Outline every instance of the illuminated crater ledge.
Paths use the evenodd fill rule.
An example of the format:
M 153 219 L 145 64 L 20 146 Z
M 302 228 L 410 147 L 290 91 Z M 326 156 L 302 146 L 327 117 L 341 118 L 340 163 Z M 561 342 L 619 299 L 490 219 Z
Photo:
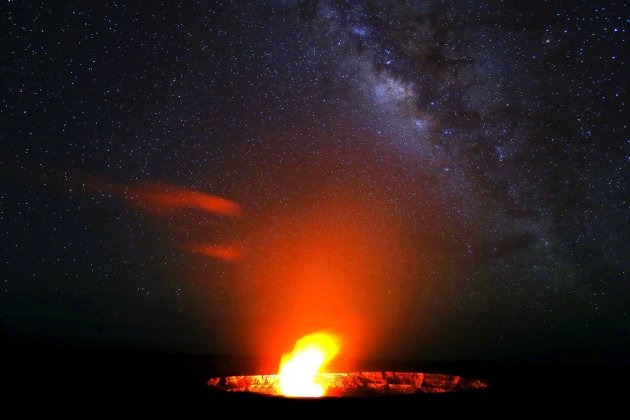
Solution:
M 315 382 L 321 384 L 326 390 L 324 397 L 356 397 L 386 395 L 442 393 L 486 388 L 488 384 L 482 380 L 465 378 L 453 375 L 413 372 L 355 372 L 351 373 L 318 373 L 315 377 Z M 283 396 L 279 383 L 279 375 L 252 375 L 250 376 L 233 376 L 209 379 L 208 384 L 211 388 L 231 392 L 246 392 L 274 396 Z

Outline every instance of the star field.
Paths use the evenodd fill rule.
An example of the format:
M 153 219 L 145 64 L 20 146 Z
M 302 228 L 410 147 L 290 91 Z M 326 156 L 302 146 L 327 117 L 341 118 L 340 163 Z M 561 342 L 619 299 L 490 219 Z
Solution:
M 2 7 L 2 150 L 0 154 L 0 308 L 0 334 L 8 340 L 214 353 L 257 353 L 256 340 L 293 318 L 297 328 L 314 325 L 364 332 L 373 355 L 443 359 L 627 360 L 628 345 L 628 191 L 630 152 L 627 69 L 630 10 L 623 2 L 405 1 L 288 1 L 104 3 L 5 2 Z M 291 303 L 311 296 L 319 296 L 312 314 L 300 319 Z M 239 215 L 199 204 L 215 197 L 239 204 Z

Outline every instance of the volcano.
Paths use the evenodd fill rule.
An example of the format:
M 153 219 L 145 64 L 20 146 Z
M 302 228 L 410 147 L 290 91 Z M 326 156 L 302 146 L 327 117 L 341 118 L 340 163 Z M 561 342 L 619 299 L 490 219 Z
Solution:
M 282 356 L 278 375 L 269 375 L 230 376 L 210 379 L 207 384 L 213 388 L 231 392 L 246 392 L 274 396 L 297 397 L 354 397 L 379 395 L 443 393 L 461 390 L 479 389 L 487 387 L 487 383 L 477 379 L 469 379 L 454 375 L 414 372 L 372 372 L 328 373 L 321 371 L 339 353 L 340 345 L 337 337 L 327 332 L 318 332 L 302 337 L 295 345 L 293 351 Z

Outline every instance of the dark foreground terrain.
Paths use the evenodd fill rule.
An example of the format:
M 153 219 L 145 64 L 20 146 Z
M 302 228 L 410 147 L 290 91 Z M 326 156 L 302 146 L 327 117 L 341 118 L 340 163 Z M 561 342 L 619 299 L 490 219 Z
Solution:
M 1 381 L 3 390 L 0 396 L 4 407 L 13 406 L 25 411 L 36 409 L 54 412 L 74 412 L 88 415 L 109 412 L 123 413 L 132 408 L 147 413 L 163 413 L 167 410 L 174 410 L 183 416 L 224 417 L 244 413 L 264 418 L 290 417 L 322 413 L 327 416 L 365 416 L 371 418 L 396 414 L 411 414 L 415 418 L 428 415 L 450 418 L 454 415 L 508 418 L 524 415 L 540 415 L 594 412 L 601 414 L 623 407 L 630 396 L 629 365 L 557 364 L 454 363 L 371 362 L 365 369 L 380 370 L 418 371 L 455 374 L 487 380 L 492 386 L 487 389 L 437 395 L 409 395 L 368 398 L 301 400 L 222 392 L 211 389 L 205 384 L 210 377 L 256 373 L 256 361 L 248 359 L 204 356 L 114 352 L 36 347 L 3 348 Z

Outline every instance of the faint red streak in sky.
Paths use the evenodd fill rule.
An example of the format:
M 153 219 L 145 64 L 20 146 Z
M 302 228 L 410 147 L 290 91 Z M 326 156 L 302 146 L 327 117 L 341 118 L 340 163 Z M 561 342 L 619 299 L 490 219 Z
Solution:
M 194 253 L 219 259 L 223 260 L 232 261 L 240 259 L 243 255 L 243 251 L 236 247 L 223 246 L 219 246 L 203 244 L 189 244 L 184 248 Z

